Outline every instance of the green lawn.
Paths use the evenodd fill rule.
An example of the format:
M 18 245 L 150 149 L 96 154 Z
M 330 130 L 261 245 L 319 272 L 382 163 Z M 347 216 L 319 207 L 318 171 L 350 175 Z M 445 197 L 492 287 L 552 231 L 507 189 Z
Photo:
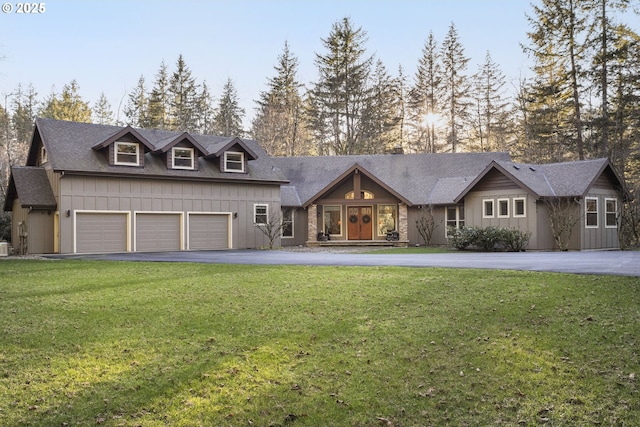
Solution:
M 67 261 L 3 260 L 0 264 L 0 426 L 50 426 L 290 426 L 591 425 L 638 425 L 640 421 L 640 278 L 446 269 L 297 267 Z

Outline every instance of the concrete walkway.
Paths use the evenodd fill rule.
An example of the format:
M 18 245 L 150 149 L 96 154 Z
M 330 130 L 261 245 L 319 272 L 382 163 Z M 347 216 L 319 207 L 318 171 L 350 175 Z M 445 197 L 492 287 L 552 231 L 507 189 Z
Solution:
M 226 251 L 204 251 L 106 254 L 94 255 L 52 255 L 48 258 L 166 262 L 185 262 L 229 264 L 279 265 L 340 266 L 385 266 L 466 268 L 561 272 L 566 273 L 619 275 L 640 277 L 640 251 L 558 252 L 485 253 L 468 252 L 433 254 L 383 254 L 342 251 L 242 250 L 228 250 Z

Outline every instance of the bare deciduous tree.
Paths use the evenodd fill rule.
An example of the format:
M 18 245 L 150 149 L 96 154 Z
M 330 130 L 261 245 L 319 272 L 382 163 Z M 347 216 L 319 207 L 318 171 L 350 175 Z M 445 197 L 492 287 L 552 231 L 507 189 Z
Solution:
M 574 229 L 580 218 L 580 214 L 579 203 L 577 199 L 572 197 L 566 197 L 562 198 L 548 198 L 544 200 L 548 213 L 548 217 L 554 241 L 557 247 L 562 251 L 568 250 L 568 246 Z

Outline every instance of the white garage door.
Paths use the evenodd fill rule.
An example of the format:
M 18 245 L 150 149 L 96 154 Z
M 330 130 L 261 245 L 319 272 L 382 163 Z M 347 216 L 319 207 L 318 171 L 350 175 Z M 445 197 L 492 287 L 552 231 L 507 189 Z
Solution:
M 125 252 L 128 250 L 127 245 L 127 214 L 121 213 L 104 213 L 78 212 L 76 215 L 76 253 L 96 253 Z
M 136 244 L 135 251 L 168 251 L 181 250 L 181 215 L 169 213 L 138 213 L 136 216 Z
M 194 250 L 204 250 L 229 249 L 229 215 L 225 214 L 189 214 L 189 249 Z

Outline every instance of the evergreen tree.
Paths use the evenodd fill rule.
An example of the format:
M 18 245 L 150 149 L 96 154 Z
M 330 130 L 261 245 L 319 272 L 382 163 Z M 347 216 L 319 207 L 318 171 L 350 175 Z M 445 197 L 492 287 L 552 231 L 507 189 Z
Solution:
M 213 134 L 215 131 L 214 117 L 215 118 L 214 102 L 213 97 L 210 93 L 205 80 L 202 85 L 201 90 L 198 96 L 196 104 L 195 112 L 197 119 L 197 129 L 199 133 L 206 134 Z
M 91 110 L 88 103 L 83 101 L 79 93 L 79 87 L 76 80 L 72 80 L 69 84 L 65 85 L 60 95 L 53 93 L 45 103 L 44 107 L 40 114 L 43 117 L 61 120 L 90 123 L 91 121 Z
M 348 17 L 332 25 L 332 30 L 327 39 L 321 40 L 327 51 L 326 55 L 316 54 L 316 62 L 320 76 L 312 91 L 313 100 L 311 113 L 314 117 L 317 135 L 328 130 L 328 140 L 322 142 L 331 146 L 331 151 L 336 154 L 354 154 L 361 153 L 363 149 L 362 132 L 362 115 L 371 95 L 367 85 L 373 59 L 365 56 L 366 32 L 360 28 L 354 29 Z
M 148 125 L 149 103 L 147 96 L 145 84 L 145 79 L 143 75 L 141 75 L 136 86 L 128 96 L 128 100 L 124 110 L 127 121 L 127 124 L 136 127 L 145 127 Z
M 170 97 L 169 80 L 166 63 L 163 61 L 156 76 L 153 87 L 148 97 L 148 113 L 146 119 L 143 123 L 145 127 L 157 129 L 171 129 L 172 127 L 170 116 L 171 101 Z
M 474 85 L 474 103 L 473 114 L 474 140 L 478 142 L 480 151 L 506 151 L 509 116 L 508 108 L 509 104 L 506 98 L 505 91 L 506 80 L 498 65 L 493 61 L 488 51 L 484 61 L 479 70 L 473 77 Z
M 37 97 L 37 93 L 31 84 L 25 92 L 20 84 L 13 99 L 13 108 L 12 121 L 15 137 L 15 141 L 19 147 L 24 147 L 20 150 L 26 154 L 33 132 L 33 128 L 37 113 L 37 108 L 38 102 Z
M 214 122 L 216 131 L 219 135 L 228 136 L 233 136 L 242 137 L 244 133 L 242 126 L 242 121 L 246 112 L 239 105 L 239 99 L 231 78 L 228 78 L 224 86 L 215 117 Z
M 564 130 L 561 134 L 559 129 L 555 134 L 558 138 L 558 142 L 577 154 L 578 159 L 584 159 L 583 123 L 582 112 L 580 68 L 586 52 L 584 40 L 587 21 L 582 9 L 578 7 L 579 0 L 542 0 L 540 6 L 534 6 L 534 17 L 528 17 L 532 30 L 527 34 L 533 44 L 526 50 L 532 53 L 536 62 L 543 73 L 550 67 L 554 68 L 556 92 L 569 95 L 569 99 L 566 105 L 570 110 L 559 124 Z
M 182 55 L 180 55 L 176 64 L 176 69 L 171 78 L 169 86 L 170 123 L 173 130 L 188 131 L 196 130 L 198 126 L 197 108 L 198 96 L 198 87 L 190 70 L 186 64 Z
M 299 90 L 302 86 L 297 79 L 298 60 L 291 52 L 286 41 L 282 52 L 275 67 L 276 75 L 268 80 L 268 90 L 260 93 L 260 98 L 257 102 L 258 106 L 256 115 L 252 125 L 252 136 L 259 141 L 270 155 L 279 156 L 292 156 L 310 152 L 307 145 L 308 139 L 304 137 L 305 125 L 301 123 L 304 119 L 303 103 Z
M 409 94 L 409 116 L 412 130 L 411 143 L 414 150 L 418 152 L 428 152 L 433 153 L 439 150 L 437 120 L 443 113 L 442 106 L 439 102 L 443 97 L 444 93 L 442 67 L 438 44 L 431 32 L 424 45 L 413 85 Z
M 400 127 L 401 121 L 401 92 L 400 82 L 388 74 L 382 62 L 377 60 L 372 76 L 370 94 L 362 116 L 362 153 L 371 154 L 380 154 L 402 148 L 401 131 Z
M 110 125 L 114 123 L 113 113 L 111 109 L 111 105 L 106 97 L 105 93 L 103 91 L 100 96 L 93 109 L 93 122 L 99 124 L 106 125 Z
M 452 152 L 457 152 L 462 139 L 462 132 L 466 121 L 468 117 L 468 108 L 469 102 L 468 97 L 470 84 L 465 73 L 469 60 L 465 55 L 464 50 L 459 38 L 455 25 L 452 23 L 444 40 L 441 47 L 441 54 L 443 73 L 442 84 L 443 82 L 444 92 L 442 101 L 444 114 L 446 115 L 448 124 L 448 130 L 447 139 Z

